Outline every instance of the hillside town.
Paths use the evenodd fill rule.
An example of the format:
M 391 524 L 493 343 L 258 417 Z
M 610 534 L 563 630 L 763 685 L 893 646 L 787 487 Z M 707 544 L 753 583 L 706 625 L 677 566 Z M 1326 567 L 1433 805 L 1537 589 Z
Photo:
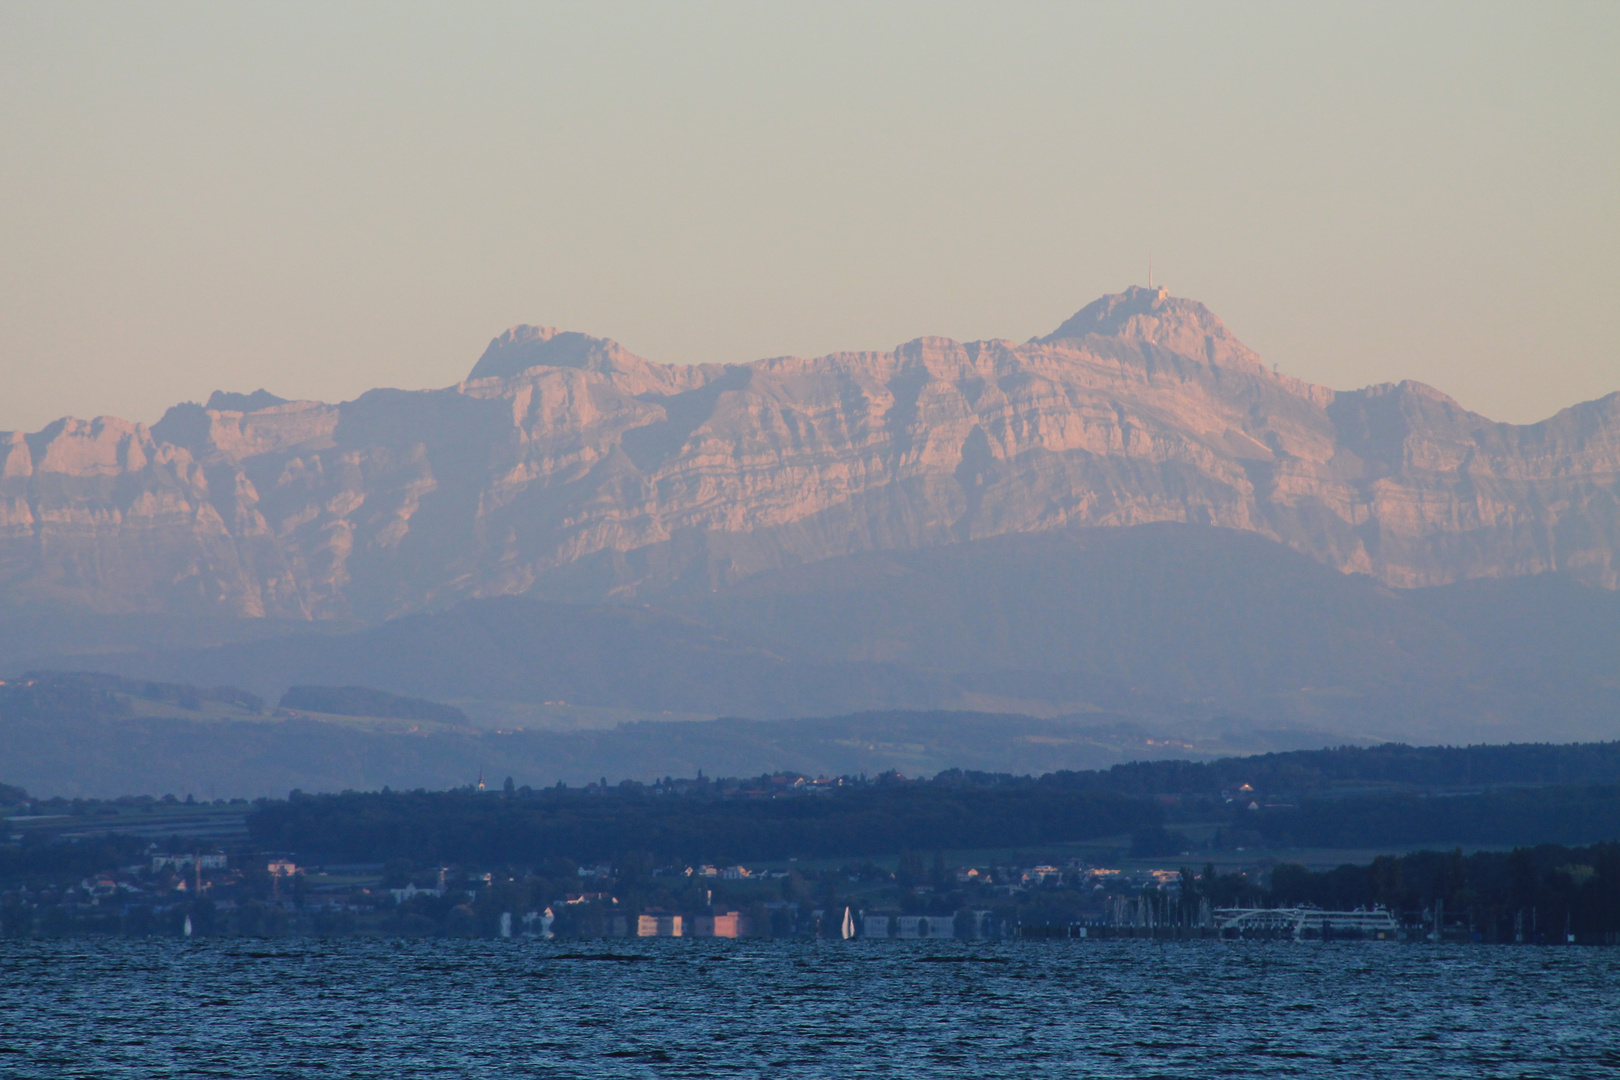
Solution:
M 1540 827 L 1533 815 L 1602 825 L 1615 789 L 1601 785 L 1478 793 L 1418 801 L 1400 790 L 1367 795 L 1372 770 L 1445 779 L 1454 765 L 1396 747 L 1199 766 L 1176 763 L 1034 778 L 952 772 L 921 781 L 896 775 L 813 778 L 791 773 L 542 789 L 475 783 L 458 790 L 290 795 L 285 799 L 34 799 L 17 787 L 0 787 L 0 934 L 13 938 L 81 935 L 618 938 L 914 939 L 1291 937 L 1620 944 L 1620 847 L 1610 843 L 1427 849 L 1412 842 L 1376 853 L 1388 807 L 1432 806 L 1446 829 Z M 1496 762 L 1500 775 L 1523 777 L 1542 751 L 1532 747 Z M 1338 768 L 1353 772 L 1354 797 L 1336 797 L 1322 784 Z M 1458 758 L 1476 783 L 1491 762 Z M 1341 857 L 1354 843 L 1373 850 L 1353 865 Z M 1565 768 L 1555 755 L 1541 769 Z
M 1209 902 L 1185 908 L 1180 894 L 1183 871 L 1163 869 L 1124 872 L 1080 863 L 946 867 L 942 855 L 926 870 L 920 858 L 907 853 L 893 869 L 871 862 L 823 868 L 723 866 L 575 865 L 563 860 L 524 870 L 390 864 L 303 866 L 288 856 L 203 850 L 168 852 L 151 845 L 138 862 L 105 868 L 71 881 L 10 881 L 0 895 L 0 933 L 10 937 L 76 933 L 136 935 L 285 935 L 289 934 L 570 938 L 625 937 L 991 939 L 1020 935 L 1028 918 L 1046 924 L 1060 908 L 1069 925 L 1117 929 L 1164 926 L 1211 927 Z M 1223 887 L 1241 894 L 1245 878 L 1235 874 Z
M 1083 862 L 951 866 L 937 853 L 931 864 L 908 852 L 891 868 L 872 861 L 835 866 L 651 865 L 645 860 L 581 866 L 561 859 L 533 868 L 417 867 L 404 863 L 302 866 L 291 857 L 217 850 L 165 851 L 150 843 L 138 861 L 97 871 L 72 881 L 8 880 L 0 895 L 0 935 L 11 938 L 86 935 L 201 937 L 349 936 L 553 939 L 730 938 L 992 941 L 1007 938 L 1288 938 L 1617 944 L 1620 933 L 1575 933 L 1568 906 L 1561 923 L 1552 908 L 1517 913 L 1510 938 L 1454 904 L 1448 919 L 1443 897 L 1417 911 L 1399 912 L 1378 905 L 1334 912 L 1290 894 L 1310 872 L 1285 863 L 1251 874 L 1160 868 L 1121 870 Z M 1594 867 L 1574 864 L 1554 875 L 1576 888 L 1595 877 Z M 1389 859 L 1383 869 L 1398 876 L 1401 868 Z M 1616 851 L 1599 852 L 1612 864 Z

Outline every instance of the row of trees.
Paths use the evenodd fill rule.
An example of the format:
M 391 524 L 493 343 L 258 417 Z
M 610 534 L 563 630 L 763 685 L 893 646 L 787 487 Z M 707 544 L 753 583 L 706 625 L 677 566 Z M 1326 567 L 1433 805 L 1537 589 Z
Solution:
M 1516 744 L 1418 747 L 1396 743 L 1367 747 L 1351 746 L 1218 759 L 1210 762 L 1171 760 L 1131 762 L 1096 771 L 1058 771 L 1036 778 L 958 770 L 940 773 L 938 779 L 983 784 L 1025 784 L 1136 795 L 1210 796 L 1247 785 L 1259 791 L 1298 797 L 1347 788 L 1378 786 L 1428 790 L 1478 789 L 1494 786 L 1620 784 L 1620 741 L 1582 744 Z
M 259 802 L 248 814 L 249 835 L 260 848 L 296 851 L 309 860 L 376 861 L 402 857 L 417 862 L 532 863 L 560 855 L 582 861 L 608 861 L 627 851 L 643 851 L 670 862 L 778 860 L 790 857 L 861 857 L 914 849 L 1032 846 L 1089 839 L 1161 827 L 1164 810 L 1152 801 L 1098 793 L 936 784 L 884 784 L 834 789 L 824 794 L 779 798 L 711 798 L 698 794 L 656 795 L 643 788 L 548 791 L 535 799 L 466 792 L 348 793 Z
M 1267 847 L 1365 848 L 1441 842 L 1500 845 L 1534 845 L 1541 842 L 1584 843 L 1620 837 L 1620 784 L 1590 784 L 1495 790 L 1442 796 L 1395 794 L 1367 798 L 1302 800 L 1297 806 L 1268 807 L 1252 813 L 1237 812 L 1232 819 L 1237 826 L 1258 833 Z
M 398 856 L 419 861 L 532 862 L 555 856 L 606 862 L 626 851 L 646 851 L 668 861 L 778 860 L 790 857 L 864 857 L 906 850 L 1019 848 L 1130 835 L 1130 856 L 1171 859 L 1200 848 L 1366 848 L 1447 844 L 1493 845 L 1580 844 L 1620 837 L 1620 785 L 1569 785 L 1493 790 L 1439 797 L 1400 793 L 1360 798 L 1320 798 L 1252 807 L 1248 798 L 1183 800 L 1168 811 L 1160 799 L 1037 783 L 976 783 L 950 777 L 923 782 L 860 784 L 792 797 L 771 797 L 769 782 L 754 790 L 629 784 L 500 796 L 467 791 L 352 793 L 259 801 L 248 814 L 249 833 L 257 845 L 332 861 L 381 861 Z
M 1380 856 L 1367 865 L 1346 865 L 1318 874 L 1296 865 L 1279 865 L 1271 871 L 1267 900 L 1277 906 L 1307 903 L 1334 910 L 1377 905 L 1408 914 L 1441 906 L 1455 918 L 1461 918 L 1490 940 L 1510 940 L 1518 933 L 1601 935 L 1620 934 L 1620 843 L 1609 842 L 1574 849 L 1556 845 L 1514 848 L 1511 852 L 1419 852 L 1400 857 Z

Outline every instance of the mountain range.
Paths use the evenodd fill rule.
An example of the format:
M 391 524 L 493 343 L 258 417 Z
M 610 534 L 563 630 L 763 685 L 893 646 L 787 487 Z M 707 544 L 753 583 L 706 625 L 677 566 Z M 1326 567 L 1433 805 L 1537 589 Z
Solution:
M 919 338 L 890 351 L 686 366 L 650 363 L 608 340 L 524 325 L 496 337 L 460 384 L 436 391 L 374 390 L 341 405 L 219 392 L 206 405 L 178 404 L 150 427 L 113 418 L 59 420 L 38 433 L 0 433 L 0 609 L 375 621 L 471 599 L 514 594 L 591 603 L 704 591 L 761 573 L 864 552 L 916 550 L 981 538 L 1076 527 L 1181 522 L 1256 532 L 1336 569 L 1402 588 L 1557 571 L 1610 590 L 1620 584 L 1620 392 L 1527 426 L 1494 423 L 1417 382 L 1338 392 L 1274 373 L 1199 303 L 1136 287 L 1088 305 L 1048 335 L 1023 343 Z
M 440 783 L 479 762 L 535 780 L 721 768 L 1032 768 L 1395 739 L 1418 742 L 1615 739 L 1620 723 L 1620 392 L 1530 425 L 1495 424 L 1417 382 L 1335 392 L 1270 370 L 1201 304 L 1134 287 L 1089 304 L 1050 334 L 1022 344 L 921 338 L 889 351 L 688 366 L 652 364 L 603 339 L 523 325 L 496 337 L 460 384 L 436 391 L 374 390 L 341 405 L 219 391 L 205 404 L 178 404 L 151 428 L 113 418 L 59 421 L 40 432 L 0 434 L 0 676 L 38 668 L 247 690 L 273 702 L 291 686 L 374 690 L 453 704 L 469 725 L 425 732 L 285 710 L 153 714 L 145 704 L 77 718 L 0 713 L 0 747 L 23 771 L 0 780 L 78 793 L 199 768 L 241 789 Z M 80 761 L 69 748 L 88 739 L 101 749 Z

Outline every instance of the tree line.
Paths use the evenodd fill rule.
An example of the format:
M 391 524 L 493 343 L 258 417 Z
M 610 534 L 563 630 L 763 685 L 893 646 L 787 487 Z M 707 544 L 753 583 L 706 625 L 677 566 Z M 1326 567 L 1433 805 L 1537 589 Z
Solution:
M 304 857 L 334 861 L 415 861 L 535 862 L 556 857 L 605 862 L 632 850 L 672 861 L 701 862 L 886 855 L 906 849 L 1029 846 L 1076 841 L 1162 827 L 1163 809 L 1155 802 L 1106 793 L 908 783 L 878 783 L 784 797 L 741 789 L 725 795 L 703 790 L 667 793 L 663 787 L 557 789 L 496 795 L 466 791 L 295 795 L 286 800 L 260 800 L 246 816 L 250 839 L 262 849 L 296 851 Z

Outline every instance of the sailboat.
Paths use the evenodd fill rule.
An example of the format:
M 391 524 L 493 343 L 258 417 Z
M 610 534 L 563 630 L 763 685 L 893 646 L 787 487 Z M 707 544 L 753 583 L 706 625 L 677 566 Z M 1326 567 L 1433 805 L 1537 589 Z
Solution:
M 183 935 L 188 938 L 192 936 L 193 932 L 193 927 L 190 915 L 188 914 L 185 918 L 183 929 Z
M 841 926 L 841 935 L 843 940 L 851 940 L 855 935 L 855 926 L 850 907 L 846 907 Z

